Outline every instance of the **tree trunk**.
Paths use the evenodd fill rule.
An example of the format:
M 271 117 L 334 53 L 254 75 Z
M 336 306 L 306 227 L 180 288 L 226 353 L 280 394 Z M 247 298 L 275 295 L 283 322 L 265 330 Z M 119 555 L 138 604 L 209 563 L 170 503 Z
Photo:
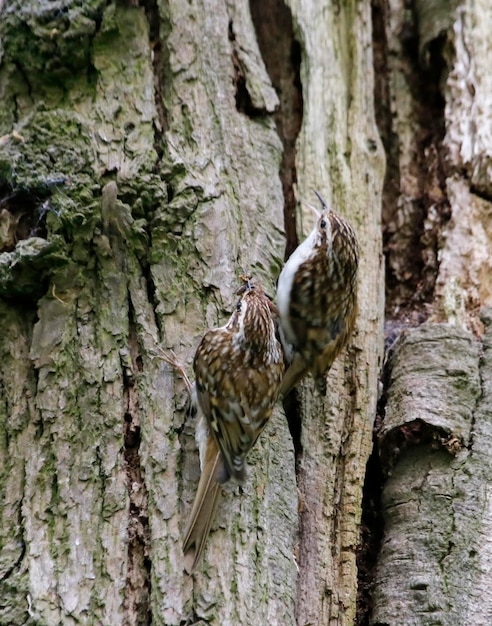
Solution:
M 371 488 L 372 504 L 366 499 L 365 519 L 369 521 L 374 570 L 368 576 L 372 590 L 366 614 L 358 623 L 382 626 L 438 624 L 478 626 L 492 622 L 492 603 L 490 599 L 490 501 L 491 328 L 491 256 L 492 244 L 490 155 L 492 150 L 490 127 L 490 29 L 492 10 L 489 2 L 391 2 L 374 2 L 373 11 L 377 73 L 378 119 L 388 157 L 383 206 L 387 259 L 387 365 L 384 376 L 385 386 L 378 423 L 378 449 L 383 491 Z M 379 531 L 378 497 L 385 533 Z
M 382 278 L 380 218 L 384 157 L 374 118 L 370 6 L 366 1 L 327 5 L 320 0 L 300 3 L 219 1 L 201 2 L 44 2 L 0 1 L 0 96 L 0 455 L 0 624 L 163 624 L 204 623 L 228 625 L 353 624 L 357 585 L 356 557 L 363 482 L 376 406 L 382 337 Z M 185 386 L 159 355 L 172 348 L 189 370 L 198 341 L 207 328 L 223 324 L 234 306 L 239 273 L 247 268 L 272 296 L 285 257 L 308 232 L 311 222 L 299 201 L 314 202 L 313 187 L 354 224 L 360 243 L 359 315 L 354 339 L 330 371 L 327 398 L 319 398 L 310 379 L 274 416 L 249 458 L 249 475 L 244 487 L 226 488 L 200 567 L 194 576 L 184 574 L 180 541 L 199 475 L 193 420 L 187 413 Z

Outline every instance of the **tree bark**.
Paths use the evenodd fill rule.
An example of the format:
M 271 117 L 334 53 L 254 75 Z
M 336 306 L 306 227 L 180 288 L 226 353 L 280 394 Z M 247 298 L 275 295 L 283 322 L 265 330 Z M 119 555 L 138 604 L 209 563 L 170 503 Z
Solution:
M 356 558 L 363 481 L 375 411 L 382 336 L 382 294 L 380 214 L 384 157 L 374 118 L 370 4 L 364 1 L 325 6 L 322 2 L 206 2 L 22 2 L 6 0 L 1 4 L 0 94 L 0 431 L 0 624 L 279 624 L 350 624 L 354 621 L 357 583 Z M 185 386 L 159 357 L 161 349 L 173 349 L 188 369 L 200 337 L 207 328 L 223 324 L 234 306 L 239 273 L 246 267 L 271 295 L 285 256 L 311 228 L 299 200 L 313 202 L 313 187 L 354 224 L 361 246 L 359 314 L 355 336 L 330 373 L 327 398 L 319 398 L 308 380 L 293 401 L 278 409 L 249 458 L 249 475 L 245 486 L 226 489 L 201 565 L 193 577 L 184 574 L 180 540 L 199 476 L 193 419 L 187 415 Z M 262 23 L 282 25 L 275 31 L 262 28 Z
M 346 3 L 338 9 L 323 10 L 322 4 L 303 2 L 292 4 L 293 17 L 298 29 L 303 55 L 301 70 L 304 103 L 303 122 L 297 144 L 296 156 L 301 197 L 306 197 L 310 186 L 323 188 L 329 202 L 349 216 L 356 229 L 361 247 L 359 298 L 359 312 L 356 334 L 350 347 L 336 362 L 329 376 L 327 397 L 321 401 L 310 385 L 304 387 L 300 396 L 297 417 L 302 423 L 298 460 L 298 483 L 300 498 L 299 576 L 297 586 L 296 620 L 298 624 L 353 624 L 356 607 L 356 553 L 359 542 L 361 490 L 371 443 L 371 432 L 377 395 L 377 381 L 380 353 L 382 289 L 379 216 L 384 159 L 374 118 L 370 6 L 365 3 Z
M 374 3 L 375 32 L 380 33 L 375 48 L 380 70 L 377 91 L 381 97 L 377 115 L 389 161 L 383 203 L 387 259 L 387 367 L 378 430 L 378 450 L 383 476 L 381 507 L 384 529 L 372 581 L 372 615 L 360 623 L 376 626 L 443 624 L 481 625 L 492 621 L 492 607 L 486 592 L 490 527 L 489 498 L 490 452 L 490 311 L 491 301 L 490 276 L 492 233 L 490 218 L 490 108 L 488 31 L 492 18 L 489 2 L 412 2 L 391 1 Z

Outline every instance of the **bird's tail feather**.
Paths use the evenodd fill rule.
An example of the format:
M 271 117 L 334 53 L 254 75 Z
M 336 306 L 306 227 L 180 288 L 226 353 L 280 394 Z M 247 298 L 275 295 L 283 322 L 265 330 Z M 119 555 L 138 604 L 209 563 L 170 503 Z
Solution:
M 194 571 L 202 555 L 220 497 L 221 485 L 217 480 L 221 472 L 222 461 L 220 453 L 213 437 L 209 437 L 204 463 L 191 513 L 184 533 L 183 548 L 185 569 L 189 575 Z

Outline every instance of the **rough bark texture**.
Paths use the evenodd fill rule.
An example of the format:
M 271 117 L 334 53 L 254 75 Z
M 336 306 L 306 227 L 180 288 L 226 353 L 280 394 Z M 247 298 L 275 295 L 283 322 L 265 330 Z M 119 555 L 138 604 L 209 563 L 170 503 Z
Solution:
M 254 624 L 351 624 L 355 615 L 357 545 L 363 480 L 375 411 L 381 338 L 382 280 L 379 218 L 384 159 L 374 119 L 370 7 L 368 3 L 266 2 L 206 1 L 78 2 L 4 0 L 0 5 L 0 381 L 0 624 Z M 159 348 L 173 349 L 188 367 L 202 332 L 225 321 L 234 305 L 239 273 L 246 267 L 272 294 L 284 258 L 310 227 L 299 200 L 313 201 L 313 186 L 353 222 L 361 243 L 360 313 L 353 342 L 331 371 L 327 399 L 319 399 L 308 381 L 285 416 L 280 406 L 250 457 L 249 479 L 243 488 L 230 488 L 220 507 L 200 569 L 192 578 L 182 572 L 181 535 L 196 487 L 199 473 L 192 418 L 187 415 L 184 384 L 159 357 Z M 267 18 L 282 25 L 273 36 L 260 25 Z
M 304 105 L 303 122 L 298 141 L 297 162 L 301 198 L 309 197 L 309 187 L 322 188 L 328 200 L 351 218 L 362 246 L 359 292 L 360 310 L 355 337 L 349 349 L 335 364 L 329 376 L 327 398 L 321 401 L 309 383 L 300 394 L 298 419 L 303 419 L 298 457 L 298 483 L 300 494 L 300 525 L 298 599 L 296 614 L 298 624 L 353 624 L 355 612 L 356 549 L 358 545 L 361 496 L 360 486 L 364 478 L 366 460 L 370 450 L 370 433 L 375 407 L 380 349 L 381 263 L 379 252 L 379 211 L 384 160 L 373 115 L 371 28 L 369 4 L 346 2 L 335 11 L 316 3 L 292 3 L 292 11 L 304 54 L 301 66 Z
M 426 324 L 403 336 L 394 354 L 384 426 L 380 434 L 382 454 L 394 457 L 384 461 L 393 468 L 384 488 L 382 505 L 385 518 L 385 535 L 379 558 L 374 597 L 374 624 L 486 624 L 490 619 L 492 605 L 487 599 L 479 600 L 485 592 L 485 564 L 491 556 L 485 537 L 490 535 L 490 526 L 487 483 L 490 472 L 490 385 L 491 372 L 490 351 L 490 313 L 484 319 L 488 328 L 483 340 L 483 356 L 481 360 L 479 343 L 469 332 L 442 324 Z
M 374 500 L 366 499 L 365 519 L 372 520 L 372 545 L 366 556 L 376 565 L 370 577 L 368 610 L 360 610 L 359 623 L 374 626 L 484 624 L 492 622 L 488 574 L 490 559 L 490 507 L 491 321 L 491 255 L 492 245 L 490 156 L 492 152 L 490 93 L 490 28 L 492 9 L 489 2 L 408 2 L 394 0 L 373 2 L 374 44 L 377 71 L 378 121 L 389 161 L 383 197 L 383 218 L 387 264 L 387 364 L 377 432 L 377 463 L 382 490 L 367 488 Z M 376 527 L 381 520 L 385 528 L 382 534 Z

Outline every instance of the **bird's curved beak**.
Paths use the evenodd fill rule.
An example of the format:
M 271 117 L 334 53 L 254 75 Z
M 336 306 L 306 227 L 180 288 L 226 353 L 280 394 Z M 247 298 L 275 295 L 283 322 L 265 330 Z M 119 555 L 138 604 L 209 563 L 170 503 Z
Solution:
M 325 212 L 327 209 L 327 205 L 325 200 L 317 190 L 313 189 L 314 192 L 318 198 L 321 204 L 322 210 L 322 212 Z

